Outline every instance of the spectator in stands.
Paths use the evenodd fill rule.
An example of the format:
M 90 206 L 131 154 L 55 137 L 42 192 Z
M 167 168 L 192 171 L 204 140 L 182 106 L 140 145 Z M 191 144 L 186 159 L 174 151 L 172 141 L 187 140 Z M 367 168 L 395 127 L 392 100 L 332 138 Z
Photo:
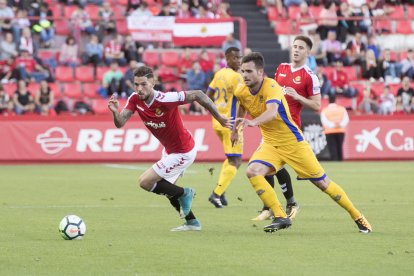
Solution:
M 320 34 L 322 40 L 326 40 L 328 32 L 332 31 L 336 31 L 338 23 L 337 15 L 336 10 L 336 5 L 334 1 L 326 1 L 323 8 L 320 12 L 319 17 L 319 19 L 320 17 L 318 30 Z
M 181 5 L 178 10 L 176 16 L 178 18 L 191 18 L 192 16 L 192 14 L 190 10 L 189 3 L 187 0 L 183 0 L 181 3 Z
M 191 55 L 190 48 L 186 47 L 183 52 L 181 56 L 181 58 L 178 70 L 180 75 L 185 75 L 188 70 L 192 68 L 193 62 L 193 58 L 192 60 Z
M 45 47 L 48 48 L 52 45 L 55 32 L 54 33 L 53 20 L 53 16 L 54 16 L 52 11 L 49 7 L 48 3 L 43 3 L 40 5 L 40 9 L 36 9 L 33 13 L 32 16 L 39 18 L 32 23 L 33 27 L 33 29 L 35 32 L 40 34 L 41 42 L 41 47 Z
M 26 49 L 23 49 L 18 57 L 14 60 L 13 67 L 17 72 L 18 79 L 23 80 L 30 80 L 38 82 L 50 78 L 50 72 L 36 61 L 29 53 Z
M 241 46 L 241 42 L 234 37 L 234 33 L 229 33 L 224 41 L 223 40 L 222 47 L 222 51 L 225 52 L 228 48 L 233 47 L 235 47 L 241 50 L 242 50 Z
M 353 65 L 355 64 L 360 65 L 365 57 L 366 53 L 366 46 L 364 42 L 362 42 L 362 35 L 360 32 L 356 32 L 352 40 L 348 42 L 346 49 L 346 60 L 345 64 L 348 65 Z
M 401 81 L 399 77 L 400 76 L 400 72 L 401 70 L 399 65 L 395 60 L 391 59 L 391 50 L 389 49 L 385 49 L 383 53 L 383 59 L 379 62 L 380 76 L 384 79 L 387 84 L 394 83 L 400 83 Z
M 413 79 L 414 75 L 414 63 L 413 50 L 411 49 L 410 48 L 407 52 L 407 57 L 401 61 L 401 72 L 403 76 L 407 76 L 412 79 Z
M 11 7 L 7 6 L 7 0 L 0 0 L 0 31 L 4 33 L 5 32 L 11 32 L 12 30 L 12 19 L 15 17 L 13 9 Z
M 20 38 L 19 48 L 18 46 L 19 51 L 25 50 L 31 55 L 35 55 L 36 51 L 36 46 L 34 41 L 32 37 L 31 30 L 28 28 L 24 28 L 22 31 L 22 34 Z
M 326 40 L 322 42 L 323 52 L 325 52 L 327 58 L 328 64 L 332 64 L 336 62 L 337 60 L 341 60 L 342 58 L 342 48 L 341 44 L 336 38 L 336 31 L 332 30 L 331 29 L 328 33 L 327 39 Z
M 372 14 L 369 9 L 369 7 L 367 4 L 363 4 L 361 7 L 361 15 L 363 18 L 363 19 L 359 21 L 359 28 L 360 32 L 365 33 L 369 35 L 372 34 L 372 19 L 371 21 Z
M 16 45 L 13 41 L 13 35 L 10 33 L 6 33 L 4 34 L 4 38 L 0 43 L 0 60 L 6 60 L 10 58 L 14 58 L 18 56 L 18 51 L 17 53 Z
M 349 82 L 347 74 L 343 71 L 343 63 L 340 59 L 336 62 L 336 66 L 328 78 L 330 81 L 332 86 L 330 91 L 330 95 L 335 97 L 339 95 L 342 95 L 348 98 L 355 98 L 357 95 L 357 90 L 349 85 Z
M 175 13 L 171 11 L 171 7 L 169 1 L 168 3 L 164 3 L 161 10 L 158 15 L 159 16 L 175 16 Z
M 392 0 L 391 1 L 377 0 L 369 0 L 368 3 L 370 9 L 373 16 L 387 16 L 391 14 L 395 11 L 395 9 L 391 3 L 392 2 L 397 2 Z
M 126 12 L 127 10 L 127 14 L 130 14 L 131 13 L 140 7 L 140 6 L 143 1 L 144 0 L 128 0 L 127 7 Z
M 110 65 L 110 70 L 105 73 L 103 77 L 103 82 L 102 84 L 104 89 L 105 89 L 104 93 L 99 93 L 106 98 L 110 96 L 115 93 L 125 98 L 127 96 L 126 91 L 124 76 L 123 72 L 119 69 L 118 61 L 114 60 L 113 60 Z M 105 94 L 106 91 L 106 96 Z
M 48 115 L 51 113 L 49 112 L 53 110 L 54 99 L 54 95 L 49 86 L 46 80 L 44 80 L 40 82 L 40 86 L 35 96 L 34 101 L 36 108 L 36 112 L 40 114 L 41 115 Z
M 215 17 L 214 13 L 209 10 L 207 6 L 203 5 L 200 5 L 198 8 L 198 10 L 194 17 L 197 18 L 202 18 L 213 19 Z
M 124 55 L 128 63 L 132 60 L 141 61 L 142 59 L 142 55 L 144 51 L 144 46 L 137 41 L 134 41 L 131 35 L 127 35 L 126 37 L 125 35 L 125 41 L 123 47 L 123 49 Z
M 79 3 L 76 10 L 72 12 L 71 18 L 71 22 L 74 36 L 79 43 L 80 40 L 81 32 L 86 32 L 87 34 L 91 34 L 95 33 L 95 29 L 89 15 L 85 10 L 83 5 Z
M 153 71 L 154 75 L 154 90 L 161 91 L 165 91 L 165 89 L 161 78 L 158 70 L 155 70 Z M 174 89 L 173 91 L 175 91 Z
M 6 115 L 13 110 L 13 106 L 12 101 L 11 101 L 9 96 L 5 91 L 2 84 L 0 82 L 0 115 Z
M 204 73 L 201 69 L 200 65 L 198 62 L 194 62 L 193 65 L 192 69 L 188 70 L 186 74 L 187 88 L 189 90 L 201 90 L 205 91 L 206 87 L 206 77 Z
M 35 107 L 33 98 L 31 94 L 27 89 L 26 81 L 22 80 L 18 80 L 18 86 L 17 90 L 13 95 L 13 101 L 14 109 L 16 114 L 19 115 L 34 111 Z
M 359 96 L 358 101 L 358 109 L 362 112 L 366 114 L 370 114 L 377 113 L 379 108 L 378 101 L 378 97 L 375 91 L 372 90 L 370 82 L 365 82 L 364 84 L 363 93 Z
M 14 59 L 15 58 L 11 57 L 6 60 L 2 61 L 1 59 L 0 62 L 0 77 L 1 83 L 8 83 L 9 81 L 13 81 L 18 78 L 17 70 L 15 70 L 14 65 Z
M 82 58 L 83 64 L 87 64 L 91 63 L 92 64 L 96 67 L 101 63 L 103 62 L 103 52 L 104 54 L 103 46 L 100 42 L 99 44 L 98 36 L 93 34 L 90 36 L 90 40 L 87 44 L 86 47 L 86 51 L 82 56 Z
M 339 19 L 337 28 L 338 32 L 338 39 L 341 43 L 345 43 L 347 38 L 348 33 L 352 35 L 356 33 L 357 28 L 354 20 L 352 20 L 352 13 L 347 2 L 345 1 L 344 1 L 340 3 L 339 11 L 338 9 L 337 14 L 338 17 L 342 17 L 342 19 Z
M 379 46 L 376 42 L 376 38 L 375 35 L 370 35 L 368 38 L 367 49 L 371 49 L 374 53 L 376 59 L 379 60 L 380 58 L 380 54 L 381 50 Z
M 151 12 L 148 8 L 148 4 L 146 2 L 142 2 L 139 6 L 139 7 L 134 10 L 130 13 L 131 16 L 142 17 L 144 16 L 149 17 L 153 16 Z
M 74 37 L 70 35 L 66 39 L 64 44 L 62 44 L 59 57 L 59 64 L 62 65 L 69 66 L 73 68 L 77 66 L 78 62 L 78 46 L 76 42 Z
M 118 35 L 114 35 L 112 39 L 105 45 L 105 62 L 108 66 L 109 65 L 113 62 L 111 61 L 117 61 L 118 65 L 124 66 L 128 63 L 126 61 L 124 52 L 122 51 L 123 47 L 123 36 L 119 34 Z
M 362 14 L 362 7 L 365 3 L 366 5 L 366 0 L 347 0 L 347 1 L 350 6 L 350 8 L 352 12 L 355 16 L 361 16 Z
M 20 41 L 20 38 L 22 30 L 25 28 L 30 28 L 31 24 L 27 16 L 27 11 L 23 9 L 19 9 L 16 14 L 16 19 L 15 17 L 12 21 L 12 26 L 14 41 L 17 45 Z
M 381 79 L 380 68 L 376 59 L 373 51 L 372 50 L 368 50 L 365 55 L 365 59 L 363 60 L 361 65 L 362 77 L 369 80 L 372 82 Z
M 296 29 L 298 30 L 305 35 L 308 36 L 310 32 L 314 33 L 318 27 L 318 26 L 314 17 L 314 16 L 309 9 L 308 3 L 304 2 L 303 1 L 300 5 L 300 12 L 297 14 L 296 19 Z
M 379 104 L 379 113 L 385 115 L 391 115 L 394 113 L 396 105 L 396 100 L 394 96 L 390 91 L 390 87 L 387 85 L 384 87 L 383 94 L 380 95 Z
M 215 12 L 216 18 L 230 18 L 231 16 L 229 12 L 230 6 L 228 3 L 222 2 L 218 5 L 218 7 L 216 13 Z
M 329 96 L 331 89 L 331 83 L 326 75 L 326 74 L 323 73 L 322 68 L 323 67 L 317 67 L 316 70 L 316 74 L 319 80 L 321 89 L 321 93 L 322 97 L 326 98 Z
M 320 35 L 316 32 L 311 33 L 311 37 L 313 42 L 313 46 L 311 50 L 310 54 L 315 57 L 315 58 L 317 65 L 326 66 L 327 66 L 328 62 L 327 61 L 326 53 L 324 50 L 323 43 L 321 42 Z
M 211 81 L 213 73 L 213 71 L 215 60 L 210 58 L 207 51 L 204 49 L 200 52 L 200 56 L 198 61 L 200 65 L 202 72 L 204 72 L 205 76 L 205 80 L 208 84 Z
M 134 86 L 133 82 L 134 76 L 134 72 L 139 66 L 138 62 L 135 60 L 130 60 L 129 63 L 129 67 L 127 71 L 126 70 L 124 78 L 125 80 L 125 87 L 126 91 L 125 91 L 128 97 L 134 92 Z
M 103 41 L 104 36 L 107 34 L 111 34 L 115 32 L 116 30 L 115 14 L 109 2 L 104 2 L 100 8 L 98 14 L 99 18 L 98 23 L 96 27 L 99 39 L 99 41 Z
M 410 85 L 410 78 L 406 76 L 405 76 L 402 81 L 402 87 L 398 89 L 397 96 L 396 110 L 400 112 L 407 113 L 413 113 L 414 111 L 414 90 Z

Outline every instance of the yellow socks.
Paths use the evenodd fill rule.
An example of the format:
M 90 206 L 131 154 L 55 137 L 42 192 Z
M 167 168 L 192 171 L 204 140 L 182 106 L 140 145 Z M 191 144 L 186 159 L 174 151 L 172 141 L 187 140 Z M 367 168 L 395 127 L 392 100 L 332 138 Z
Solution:
M 330 196 L 333 200 L 346 210 L 347 210 L 351 217 L 355 220 L 361 217 L 361 213 L 355 208 L 345 192 L 340 186 L 335 183 L 335 182 L 331 181 L 328 185 L 327 189 L 324 192 Z
M 230 184 L 232 180 L 235 176 L 237 172 L 237 168 L 236 167 L 229 164 L 228 159 L 226 159 L 223 163 L 220 173 L 217 185 L 215 189 L 214 188 L 214 193 L 219 196 L 221 196 L 225 191 Z
M 249 178 L 249 180 L 251 184 L 262 201 L 263 201 L 264 205 L 268 207 L 272 210 L 275 217 L 281 217 L 286 218 L 287 216 L 280 203 L 274 190 L 267 182 L 264 177 L 259 175 L 260 176 L 255 176 L 251 178 Z

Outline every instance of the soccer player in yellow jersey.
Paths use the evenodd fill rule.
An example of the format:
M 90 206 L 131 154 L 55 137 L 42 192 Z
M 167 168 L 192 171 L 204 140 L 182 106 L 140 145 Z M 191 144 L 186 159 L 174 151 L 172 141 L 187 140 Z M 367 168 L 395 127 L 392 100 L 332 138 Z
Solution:
M 274 79 L 264 78 L 264 59 L 260 53 L 254 52 L 243 57 L 240 71 L 244 81 L 235 91 L 235 95 L 240 104 L 235 125 L 231 138 L 232 142 L 236 144 L 238 137 L 237 127 L 250 127 L 259 126 L 264 140 L 250 159 L 246 173 L 252 186 L 264 204 L 270 208 L 275 216 L 271 224 L 264 227 L 264 232 L 271 232 L 290 227 L 291 223 L 280 203 L 275 192 L 265 179 L 265 176 L 279 170 L 285 164 L 290 165 L 296 172 L 299 180 L 310 180 L 314 185 L 327 194 L 339 205 L 345 209 L 356 223 L 361 233 L 368 233 L 372 231 L 370 224 L 360 212 L 354 206 L 343 189 L 337 184 L 328 178 L 315 156 L 310 146 L 303 137 L 303 133 L 292 119 L 287 102 L 280 87 Z M 251 120 L 243 117 L 247 112 L 251 115 Z
M 234 95 L 234 91 L 242 81 L 242 78 L 238 71 L 240 67 L 240 61 L 241 57 L 239 48 L 234 47 L 230 47 L 225 52 L 227 67 L 222 69 L 217 72 L 209 86 L 207 94 L 214 102 L 220 114 L 228 118 L 236 116 L 237 108 L 237 101 Z M 227 201 L 224 195 L 225 191 L 230 184 L 242 162 L 241 158 L 243 150 L 243 146 L 242 135 L 240 135 L 238 143 L 233 146 L 230 139 L 231 135 L 231 129 L 222 127 L 218 121 L 213 118 L 212 124 L 215 131 L 223 146 L 224 152 L 227 158 L 223 163 L 219 176 L 218 182 L 215 188 L 209 198 L 209 201 L 217 208 L 222 208 L 227 205 Z

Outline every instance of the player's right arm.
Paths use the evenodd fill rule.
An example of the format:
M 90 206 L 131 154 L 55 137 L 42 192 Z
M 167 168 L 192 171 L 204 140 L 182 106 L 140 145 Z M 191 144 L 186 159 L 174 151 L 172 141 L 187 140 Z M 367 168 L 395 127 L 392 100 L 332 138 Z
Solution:
M 238 120 L 239 118 L 243 118 L 245 117 L 247 112 L 246 111 L 242 105 L 240 104 L 237 111 L 236 118 L 231 118 L 234 119 L 234 125 L 232 129 L 231 137 L 230 138 L 233 147 L 236 144 L 239 139 L 239 127 L 241 127 L 243 126 L 239 124 L 243 121 L 242 120 Z
M 122 128 L 130 118 L 133 113 L 134 112 L 128 109 L 124 109 L 120 112 L 118 111 L 119 105 L 119 103 L 116 98 L 112 95 L 108 102 L 108 107 L 111 112 L 112 112 L 114 123 L 117 128 Z

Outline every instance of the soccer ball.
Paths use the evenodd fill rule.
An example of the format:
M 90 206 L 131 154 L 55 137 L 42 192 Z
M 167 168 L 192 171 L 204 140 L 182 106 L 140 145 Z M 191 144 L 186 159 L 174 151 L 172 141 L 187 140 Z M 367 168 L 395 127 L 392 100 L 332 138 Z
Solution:
M 79 217 L 75 215 L 66 215 L 61 221 L 59 225 L 59 231 L 64 239 L 68 240 L 72 240 L 76 239 L 77 240 L 82 239 L 86 232 L 86 226 L 83 220 Z

